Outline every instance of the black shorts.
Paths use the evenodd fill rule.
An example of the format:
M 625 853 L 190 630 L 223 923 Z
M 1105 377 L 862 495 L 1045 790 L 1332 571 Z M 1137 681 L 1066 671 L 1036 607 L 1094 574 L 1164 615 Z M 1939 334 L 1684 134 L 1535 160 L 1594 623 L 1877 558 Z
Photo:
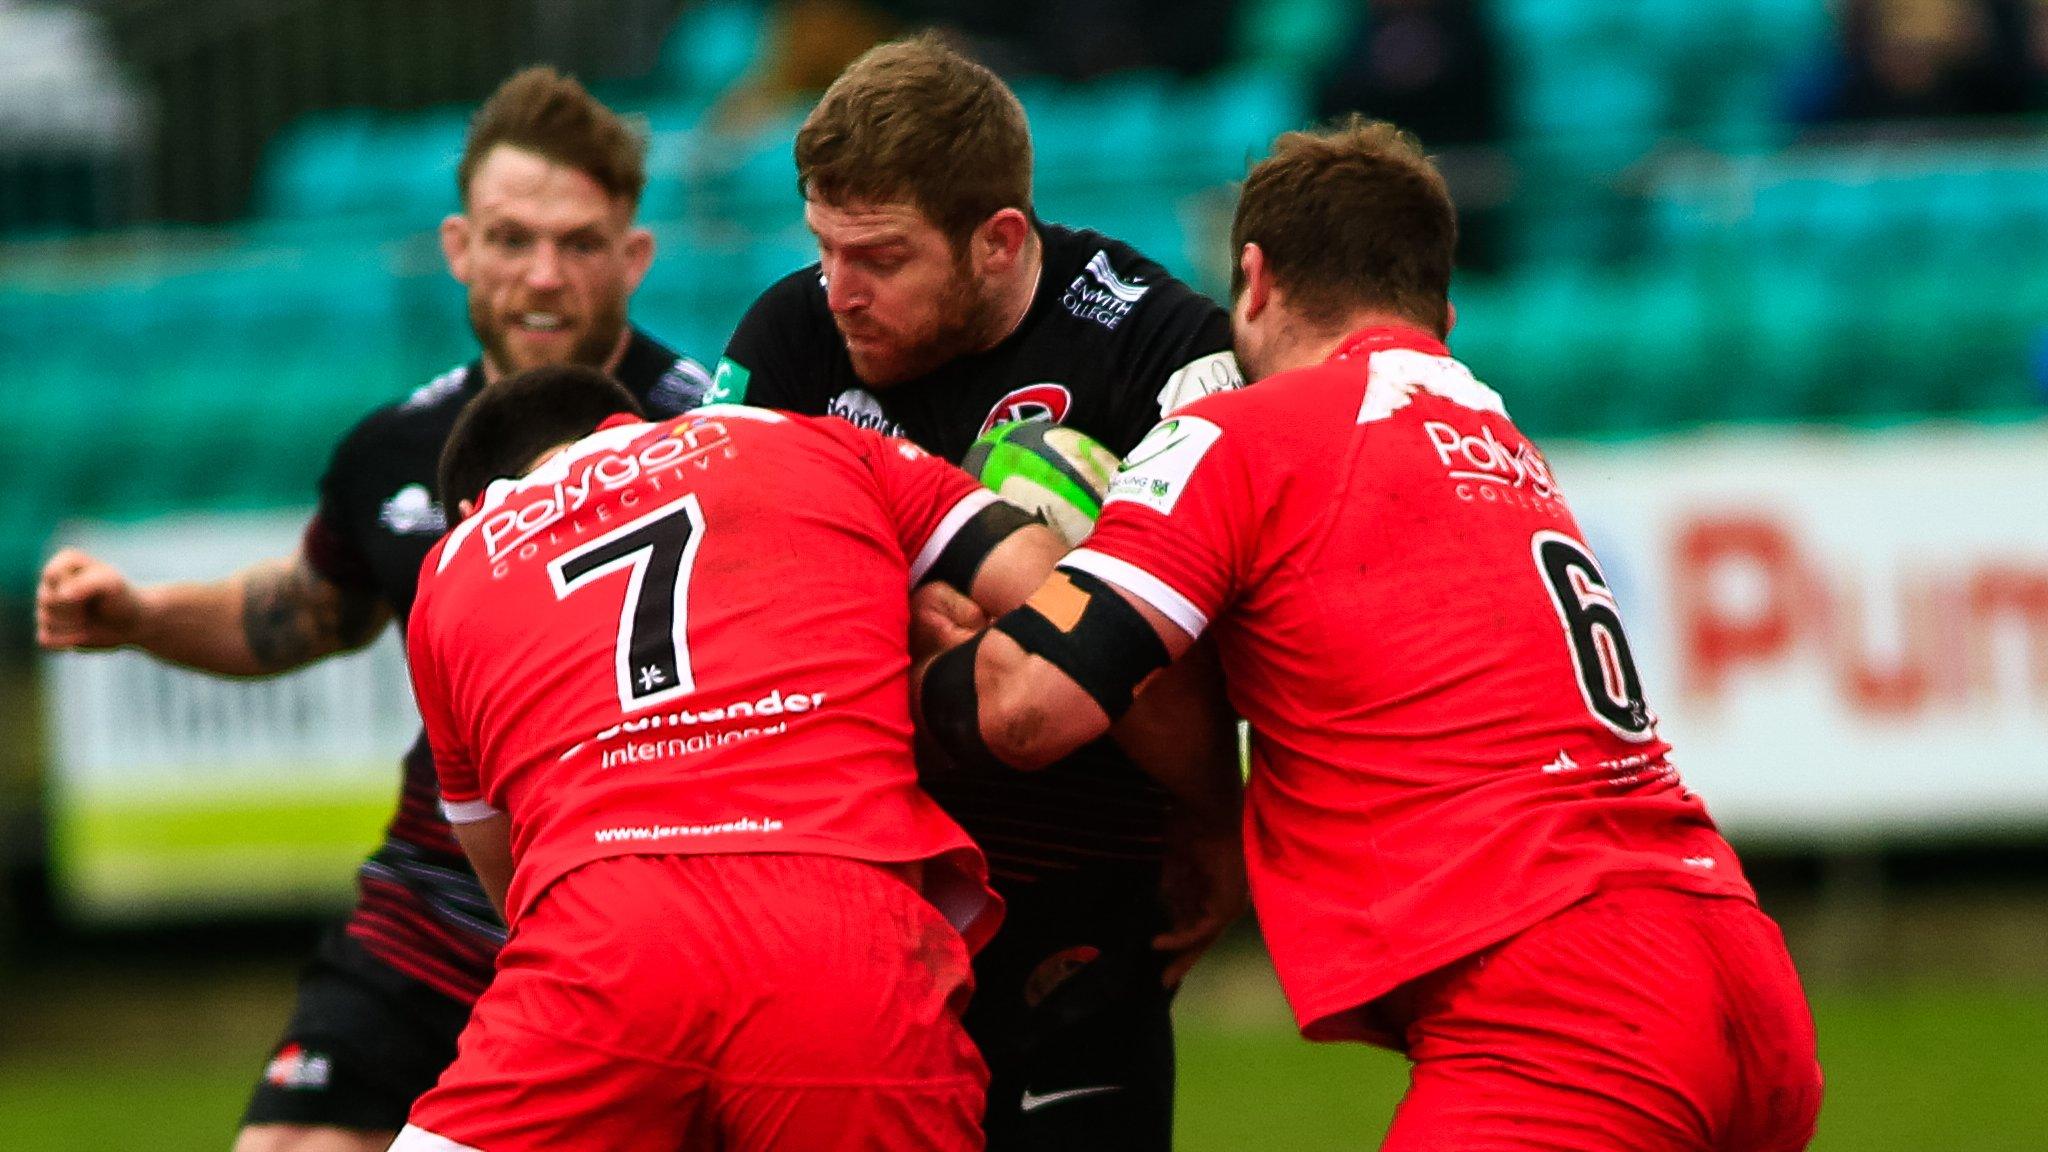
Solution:
M 997 883 L 1009 907 L 1001 931 L 975 961 L 977 988 L 964 1022 L 991 1069 L 986 1126 L 989 1152 L 1110 1149 L 1132 1152 L 1172 1147 L 1174 1067 L 1170 993 L 1159 983 L 1168 960 L 1149 944 L 1165 923 L 1157 867 L 1115 867 L 1029 883 Z
M 365 1130 L 397 1130 L 403 1126 L 414 1100 L 432 1086 L 456 1054 L 456 1041 L 468 1018 L 470 1008 L 387 966 L 338 926 L 325 935 L 300 977 L 294 1013 L 265 1066 L 243 1119 L 244 1125 L 277 1123 Z

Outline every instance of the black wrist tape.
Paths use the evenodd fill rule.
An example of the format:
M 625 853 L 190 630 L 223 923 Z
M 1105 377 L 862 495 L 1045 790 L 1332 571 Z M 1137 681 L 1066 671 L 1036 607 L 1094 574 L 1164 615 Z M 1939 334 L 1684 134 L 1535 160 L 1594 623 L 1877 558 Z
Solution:
M 925 732 L 956 767 L 974 771 L 991 771 L 1009 768 L 988 747 L 982 735 L 975 672 L 978 650 L 987 632 L 981 632 L 972 639 L 936 657 L 927 668 L 918 698 Z
M 1113 724 L 1130 708 L 1136 689 L 1147 677 L 1171 662 L 1166 647 L 1145 617 L 1113 586 L 1088 573 L 1061 568 L 1025 605 L 1003 616 L 992 626 L 1012 638 L 1028 653 L 1047 661 L 1071 678 L 1100 706 Z

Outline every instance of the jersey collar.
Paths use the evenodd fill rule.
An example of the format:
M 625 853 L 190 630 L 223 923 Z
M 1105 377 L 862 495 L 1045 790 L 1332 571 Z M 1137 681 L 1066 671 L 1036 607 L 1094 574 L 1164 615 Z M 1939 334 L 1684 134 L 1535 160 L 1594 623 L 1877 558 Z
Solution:
M 1376 352 L 1396 349 L 1418 351 L 1429 355 L 1449 357 L 1449 352 L 1445 344 L 1418 327 L 1399 325 L 1375 325 L 1354 332 L 1345 338 L 1329 358 L 1329 362 L 1347 359 L 1367 357 Z

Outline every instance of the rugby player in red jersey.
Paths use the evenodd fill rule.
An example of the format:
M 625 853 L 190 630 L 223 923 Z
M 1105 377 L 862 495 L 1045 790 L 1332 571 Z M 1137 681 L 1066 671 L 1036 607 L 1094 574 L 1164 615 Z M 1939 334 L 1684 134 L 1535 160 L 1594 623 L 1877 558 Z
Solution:
M 572 362 L 605 368 L 652 411 L 677 412 L 698 404 L 711 379 L 695 361 L 669 350 L 627 321 L 628 301 L 650 266 L 654 240 L 633 219 L 645 177 L 645 140 L 575 81 L 546 68 L 529 68 L 508 79 L 474 117 L 456 176 L 463 210 L 442 222 L 441 241 L 450 270 L 464 285 L 480 356 L 366 416 L 336 446 L 319 485 L 319 504 L 295 553 L 210 582 L 137 587 L 109 564 L 69 548 L 50 559 L 37 592 L 38 638 L 45 647 L 91 649 L 133 645 L 177 664 L 235 677 L 282 674 L 370 643 L 393 621 L 403 630 L 423 556 L 447 527 L 433 490 L 441 447 L 465 402 L 503 377 L 531 367 Z M 471 1004 L 488 981 L 503 933 L 436 804 L 432 767 L 422 740 L 406 754 L 397 808 L 381 843 L 359 870 L 359 899 L 346 920 L 324 936 L 300 979 L 295 1008 L 243 1115 L 235 1152 L 368 1152 L 386 1147 L 413 1103 L 449 1063 Z
M 1234 223 L 1233 327 L 1250 388 L 1198 400 L 1158 426 L 1126 459 L 1094 534 L 1027 603 L 922 668 L 923 720 L 958 762 L 1032 767 L 1094 737 L 1131 703 L 1133 690 L 1206 631 L 1217 635 L 1231 700 L 1254 729 L 1245 831 L 1254 906 L 1304 1036 L 1393 1046 L 1413 1060 L 1412 1081 L 1383 1147 L 1400 1151 L 1530 1149 L 1787 1152 L 1810 1140 L 1822 1091 L 1810 1011 L 1777 927 L 1759 910 L 1734 854 L 1668 762 L 1608 584 L 1541 453 L 1510 422 L 1501 399 L 1446 351 L 1455 215 L 1439 175 L 1408 136 L 1357 119 L 1327 132 L 1286 134 L 1248 177 Z M 934 633 L 973 615 L 932 596 L 919 615 Z
M 1017 606 L 1064 549 L 1046 529 L 919 447 L 844 423 L 720 404 L 655 425 L 613 415 L 633 408 L 631 396 L 587 368 L 529 372 L 480 395 L 456 425 L 441 466 L 441 494 L 466 515 L 424 562 L 408 632 L 410 664 L 449 819 L 512 931 L 448 1074 L 418 1103 L 396 1149 L 979 1149 L 986 1069 L 959 1022 L 972 985 L 968 953 L 994 933 L 998 908 L 980 851 L 919 787 L 911 745 L 908 590 L 943 580 L 994 612 Z

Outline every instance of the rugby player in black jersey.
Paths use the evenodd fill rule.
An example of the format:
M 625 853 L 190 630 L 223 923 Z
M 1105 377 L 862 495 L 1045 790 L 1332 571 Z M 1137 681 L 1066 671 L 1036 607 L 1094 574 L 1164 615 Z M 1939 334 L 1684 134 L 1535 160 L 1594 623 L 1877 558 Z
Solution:
M 501 376 L 541 365 L 576 363 L 605 368 L 652 412 L 671 413 L 697 405 L 709 383 L 708 372 L 628 325 L 625 308 L 653 258 L 653 238 L 633 221 L 644 177 L 644 141 L 572 79 L 534 68 L 509 79 L 475 116 L 458 173 L 462 211 L 442 223 L 440 239 L 452 273 L 464 286 L 481 356 L 363 419 L 335 448 L 299 550 L 211 583 L 135 587 L 113 568 L 76 550 L 59 553 L 46 566 L 38 592 L 38 637 L 45 647 L 95 649 L 133 644 L 171 662 L 230 676 L 283 673 L 371 642 L 393 619 L 403 629 L 421 562 L 446 525 L 433 489 L 440 450 L 466 400 Z M 359 899 L 350 917 L 326 936 L 301 979 L 296 1010 L 263 1072 L 235 1146 L 237 1152 L 349 1152 L 387 1147 L 413 1103 L 451 1059 L 470 1006 L 489 980 L 503 930 L 440 812 L 433 769 L 423 739 L 406 754 L 400 804 L 383 843 L 359 871 Z
M 928 36 L 872 49 L 833 83 L 796 136 L 796 158 L 807 224 L 817 237 L 821 261 L 771 286 L 743 318 L 720 363 L 711 398 L 842 418 L 912 440 L 956 462 L 981 432 L 1010 419 L 1043 417 L 1083 431 L 1122 455 L 1179 404 L 1240 382 L 1226 313 L 1129 247 L 1102 235 L 1038 221 L 1032 212 L 1030 139 L 1022 106 L 997 77 Z M 936 776 L 926 787 L 984 848 L 1010 912 L 1000 935 L 976 961 L 977 991 L 966 1022 L 991 1067 L 987 1129 L 991 1149 L 1149 1149 L 1170 1147 L 1174 1075 L 1169 996 L 1182 971 L 1243 906 L 1235 822 L 1217 818 L 1199 835 L 1119 752 L 1105 743 L 1044 772 L 998 779 Z M 1162 900 L 1162 855 L 1173 875 L 1207 878 Z M 1236 789 L 1235 760 L 1216 766 Z

